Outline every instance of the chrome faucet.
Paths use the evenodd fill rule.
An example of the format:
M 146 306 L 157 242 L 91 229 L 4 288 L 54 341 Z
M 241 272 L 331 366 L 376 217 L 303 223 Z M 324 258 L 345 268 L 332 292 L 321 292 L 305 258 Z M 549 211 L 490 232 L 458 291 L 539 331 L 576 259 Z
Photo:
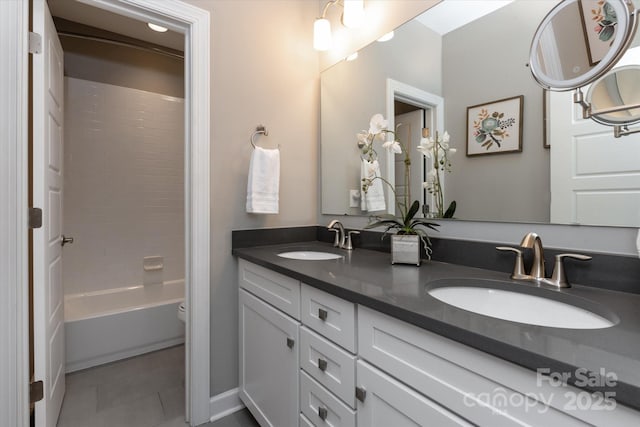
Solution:
M 503 251 L 511 251 L 516 253 L 516 261 L 511 278 L 517 280 L 522 280 L 533 281 L 558 288 L 566 288 L 570 287 L 564 269 L 563 258 L 571 258 L 579 260 L 589 260 L 592 258 L 586 255 L 569 253 L 565 254 L 559 254 L 555 256 L 555 266 L 551 278 L 546 278 L 543 247 L 541 239 L 536 233 L 530 232 L 525 235 L 520 244 L 522 248 L 533 248 L 534 254 L 533 262 L 529 274 L 525 274 L 523 260 L 522 251 L 518 249 L 510 247 L 496 247 L 496 249 Z
M 360 232 L 355 230 L 348 231 L 348 233 L 345 233 L 345 230 L 342 224 L 339 220 L 332 220 L 328 226 L 328 230 L 336 233 L 333 246 L 350 251 L 353 250 L 352 237 L 353 234 L 360 234 Z
M 521 247 L 528 248 L 533 248 L 534 254 L 533 262 L 530 271 L 529 276 L 535 280 L 543 279 L 546 277 L 544 255 L 543 247 L 541 239 L 536 233 L 530 232 L 525 235 L 520 244 Z
M 343 248 L 345 244 L 345 232 L 344 228 L 342 224 L 339 220 L 332 220 L 329 224 L 327 228 L 331 231 L 335 232 L 336 234 L 333 245 L 334 247 Z

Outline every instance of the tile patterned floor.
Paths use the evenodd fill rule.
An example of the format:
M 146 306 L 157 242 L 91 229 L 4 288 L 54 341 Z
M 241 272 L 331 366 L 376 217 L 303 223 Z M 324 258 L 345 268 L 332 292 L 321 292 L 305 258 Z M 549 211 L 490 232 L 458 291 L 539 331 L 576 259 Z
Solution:
M 66 393 L 57 427 L 184 427 L 184 345 L 171 348 L 108 364 L 68 374 L 66 378 Z M 206 424 L 202 427 L 257 427 L 258 425 L 247 411 L 243 410 L 212 423 Z

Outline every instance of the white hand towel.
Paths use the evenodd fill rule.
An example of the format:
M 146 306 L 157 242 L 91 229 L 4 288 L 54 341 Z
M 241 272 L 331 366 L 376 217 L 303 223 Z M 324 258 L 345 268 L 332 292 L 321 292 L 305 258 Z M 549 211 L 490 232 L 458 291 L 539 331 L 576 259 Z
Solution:
M 280 154 L 278 149 L 264 149 L 260 147 L 255 147 L 251 156 L 247 188 L 247 195 L 246 210 L 250 213 L 277 214 L 279 210 L 279 185 L 280 163 Z
M 385 198 L 383 188 L 383 183 L 381 179 L 374 179 L 369 187 L 367 192 L 361 191 L 361 210 L 372 212 L 386 210 Z M 380 176 L 380 169 L 378 161 L 369 162 L 368 160 L 362 159 L 361 166 L 361 178 L 371 179 Z

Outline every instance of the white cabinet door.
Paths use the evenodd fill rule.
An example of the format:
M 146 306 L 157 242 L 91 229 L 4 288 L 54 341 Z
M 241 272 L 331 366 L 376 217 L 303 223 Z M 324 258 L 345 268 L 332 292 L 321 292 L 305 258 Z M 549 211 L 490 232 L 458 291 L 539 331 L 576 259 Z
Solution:
M 358 401 L 357 427 L 400 427 L 433 426 L 443 427 L 450 426 L 472 426 L 468 422 L 420 394 L 363 361 L 357 361 L 357 384 L 367 392 L 364 401 Z
M 241 289 L 239 297 L 240 393 L 241 399 L 262 427 L 292 427 L 298 425 L 299 419 L 299 356 L 298 345 L 299 323 L 293 319 L 247 292 Z

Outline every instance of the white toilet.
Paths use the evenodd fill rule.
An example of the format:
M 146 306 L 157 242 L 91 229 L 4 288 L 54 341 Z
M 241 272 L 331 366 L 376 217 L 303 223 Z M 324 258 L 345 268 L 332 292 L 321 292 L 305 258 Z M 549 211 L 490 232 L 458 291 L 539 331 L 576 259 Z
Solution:
M 179 304 L 178 309 L 177 315 L 178 319 L 184 323 L 185 323 L 185 303 L 184 301 Z

